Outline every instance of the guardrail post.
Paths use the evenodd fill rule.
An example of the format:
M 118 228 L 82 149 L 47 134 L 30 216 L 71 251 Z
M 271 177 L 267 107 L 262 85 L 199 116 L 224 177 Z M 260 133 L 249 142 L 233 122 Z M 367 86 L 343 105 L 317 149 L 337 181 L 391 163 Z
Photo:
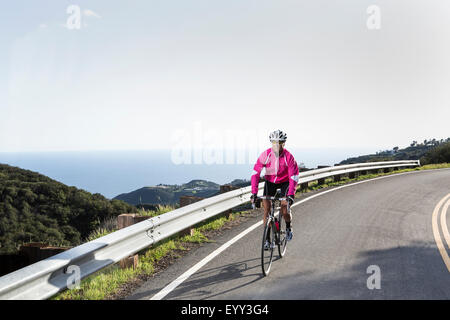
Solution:
M 155 242 L 148 237 L 149 225 L 145 222 L 128 231 L 124 230 L 100 238 L 90 246 L 85 244 L 78 246 L 79 250 L 70 250 L 62 256 L 62 262 L 57 259 L 49 259 L 45 262 L 37 263 L 34 267 L 18 270 L 12 275 L 6 274 L 0 278 L 0 299 L 20 299 L 24 300 L 35 299 L 45 299 L 55 292 L 55 287 L 61 290 L 67 288 L 66 276 L 68 264 L 76 263 L 86 272 L 83 276 L 87 276 L 104 268 L 120 258 L 152 245 Z M 211 197 L 207 204 L 193 208 L 188 207 L 178 211 L 179 215 L 173 216 L 169 214 L 159 216 L 161 223 L 166 223 L 167 228 L 160 228 L 161 232 L 158 240 L 165 239 L 174 233 L 170 229 L 171 225 L 178 230 L 180 221 L 186 221 L 186 226 L 196 223 L 199 223 L 207 217 L 212 217 L 236 206 L 238 196 L 242 201 L 242 193 L 235 196 L 230 199 L 224 199 L 224 195 L 217 197 Z M 401 167 L 406 166 L 413 167 L 421 163 L 417 161 L 400 161 L 396 162 L 389 162 L 371 163 L 366 166 L 362 163 L 358 166 L 342 166 L 325 170 L 327 172 L 312 172 L 300 176 L 301 181 L 300 188 L 306 189 L 310 181 L 317 181 L 318 174 L 328 177 L 347 174 L 352 170 L 367 170 L 380 171 L 374 167 Z M 246 195 L 251 191 L 249 185 L 243 190 Z M 205 216 L 198 216 L 201 211 L 205 211 Z M 4 265 L 0 260 L 0 271 Z M 152 228 L 162 224 L 152 224 Z M 192 196 L 188 203 L 194 202 Z M 196 201 L 202 199 L 197 197 Z M 98 260 L 99 256 L 103 259 Z
M 223 193 L 228 192 L 239 188 L 230 184 L 225 184 L 227 185 L 221 185 L 220 188 L 220 193 Z M 232 214 L 232 209 L 230 209 L 223 212 L 222 215 L 228 219 L 230 219 L 230 218 Z
M 40 250 L 42 247 L 46 247 L 48 244 L 45 243 L 31 242 L 22 245 L 19 250 L 21 254 L 25 255 L 28 259 L 29 264 L 32 264 L 40 260 Z
M 318 185 L 322 185 L 325 184 L 325 178 L 322 178 L 317 180 Z M 331 166 L 323 165 L 319 165 L 318 164 L 317 169 L 327 168 Z
M 386 173 L 387 173 L 391 172 L 391 168 L 383 168 L 383 172 Z
M 133 269 L 137 268 L 139 261 L 139 255 L 137 254 L 130 256 L 121 260 L 120 260 L 119 264 L 121 269 L 124 269 L 132 267 Z
M 181 196 L 179 202 L 180 200 L 180 207 L 182 207 L 196 202 L 205 199 L 201 197 L 191 196 Z M 190 227 L 180 231 L 180 235 L 188 235 L 193 236 L 194 234 L 195 228 L 191 227 Z
M 44 247 L 40 248 L 40 258 L 41 260 L 46 259 L 50 257 L 65 251 L 70 249 L 73 247 L 63 247 L 47 246 L 49 247 Z
M 128 214 L 122 214 L 117 217 L 117 221 L 118 229 L 126 228 L 127 227 L 134 224 L 145 220 L 149 218 L 150 217 L 144 216 L 139 216 L 136 214 L 126 213 Z M 133 267 L 133 269 L 137 268 L 139 260 L 139 254 L 135 254 L 130 256 L 119 261 L 120 268 L 123 269 Z
M 341 179 L 341 175 L 334 175 L 333 178 L 334 183 L 335 182 L 339 182 Z
M 301 183 L 300 186 L 300 191 L 306 190 L 308 187 L 308 182 L 304 182 L 306 183 Z
M 356 175 L 356 172 L 349 172 L 348 175 L 349 179 L 355 179 Z
M 46 243 L 32 242 L 34 243 L 27 243 L 22 245 L 19 250 L 19 253 L 27 257 L 28 261 L 28 264 L 32 264 L 45 259 L 62 252 L 73 247 L 60 247 L 50 246 Z
M 363 170 L 358 173 L 361 175 L 367 175 L 367 170 Z

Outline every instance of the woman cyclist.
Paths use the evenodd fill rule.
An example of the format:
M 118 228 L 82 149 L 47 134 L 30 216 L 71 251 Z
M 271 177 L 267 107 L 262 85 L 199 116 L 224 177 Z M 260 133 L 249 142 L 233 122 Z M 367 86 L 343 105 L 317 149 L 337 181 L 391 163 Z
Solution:
M 254 173 L 251 177 L 252 194 L 251 201 L 253 203 L 257 196 L 260 174 L 263 168 L 265 168 L 265 182 L 263 196 L 275 196 L 276 190 L 281 188 L 281 197 L 287 197 L 290 206 L 294 202 L 294 198 L 299 175 L 299 171 L 298 166 L 292 154 L 283 148 L 288 137 L 282 130 L 277 130 L 268 135 L 273 147 L 264 151 L 258 158 L 254 167 Z M 289 242 L 293 236 L 293 232 L 291 224 L 292 220 L 292 214 L 287 212 L 287 200 L 281 201 L 281 212 L 286 222 L 286 238 Z M 264 216 L 263 220 L 265 226 L 271 205 L 271 201 L 267 199 L 263 199 Z M 269 247 L 269 239 L 266 239 L 265 246 L 266 251 Z M 270 232 L 266 233 L 269 237 Z

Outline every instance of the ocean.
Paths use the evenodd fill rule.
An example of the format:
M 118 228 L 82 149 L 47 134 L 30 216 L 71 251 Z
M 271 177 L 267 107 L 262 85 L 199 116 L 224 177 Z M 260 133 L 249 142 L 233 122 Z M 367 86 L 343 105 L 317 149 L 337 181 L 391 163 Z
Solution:
M 146 186 L 153 186 L 159 184 L 183 184 L 195 179 L 207 180 L 220 184 L 228 183 L 235 179 L 249 179 L 252 174 L 253 165 L 256 160 L 247 155 L 244 164 L 225 160 L 223 164 L 213 163 L 208 165 L 205 161 L 176 164 L 180 161 L 175 161 L 170 150 L 130 150 L 116 151 L 76 151 L 54 152 L 0 152 L 0 163 L 6 164 L 37 172 L 70 186 L 74 186 L 92 193 L 99 193 L 110 199 L 122 193 L 127 193 Z M 289 150 L 294 156 L 299 164 L 303 163 L 308 168 L 315 168 L 319 165 L 333 165 L 351 157 L 375 152 L 369 148 L 347 149 L 332 148 L 334 149 L 307 149 Z

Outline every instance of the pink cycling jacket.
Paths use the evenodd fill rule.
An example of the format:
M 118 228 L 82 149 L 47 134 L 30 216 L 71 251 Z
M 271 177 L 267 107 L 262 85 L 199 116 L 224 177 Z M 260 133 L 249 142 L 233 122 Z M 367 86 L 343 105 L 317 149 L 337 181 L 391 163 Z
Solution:
M 265 179 L 270 182 L 275 183 L 280 183 L 289 181 L 289 186 L 287 195 L 294 195 L 299 177 L 299 171 L 298 166 L 293 156 L 284 148 L 278 158 L 270 147 L 260 155 L 254 167 L 254 173 L 251 177 L 252 193 L 256 194 L 258 190 L 258 186 L 262 169 L 265 168 Z

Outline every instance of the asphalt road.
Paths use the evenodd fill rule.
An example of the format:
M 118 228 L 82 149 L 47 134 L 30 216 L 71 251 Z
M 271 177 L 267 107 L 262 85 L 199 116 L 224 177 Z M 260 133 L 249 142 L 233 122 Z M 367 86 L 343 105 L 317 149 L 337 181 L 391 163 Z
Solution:
M 262 276 L 260 264 L 260 249 L 262 233 L 262 226 L 257 227 L 198 270 L 166 295 L 163 299 L 226 299 L 230 300 L 251 299 L 263 300 L 268 299 L 450 299 L 450 273 L 438 248 L 433 231 L 432 217 L 435 207 L 450 191 L 450 169 L 421 171 L 391 176 L 337 189 L 329 192 L 320 191 L 302 196 L 296 203 L 311 196 L 321 194 L 293 207 L 293 218 L 294 238 L 288 245 L 286 256 L 281 259 L 275 258 L 269 277 Z M 187 270 L 230 239 L 261 220 L 260 216 L 249 220 L 218 237 L 214 243 L 205 244 L 178 261 L 135 291 L 128 299 L 150 299 Z M 439 233 L 445 246 L 444 252 L 450 253 L 442 228 L 442 221 L 438 220 Z M 450 227 L 450 212 L 445 218 Z

